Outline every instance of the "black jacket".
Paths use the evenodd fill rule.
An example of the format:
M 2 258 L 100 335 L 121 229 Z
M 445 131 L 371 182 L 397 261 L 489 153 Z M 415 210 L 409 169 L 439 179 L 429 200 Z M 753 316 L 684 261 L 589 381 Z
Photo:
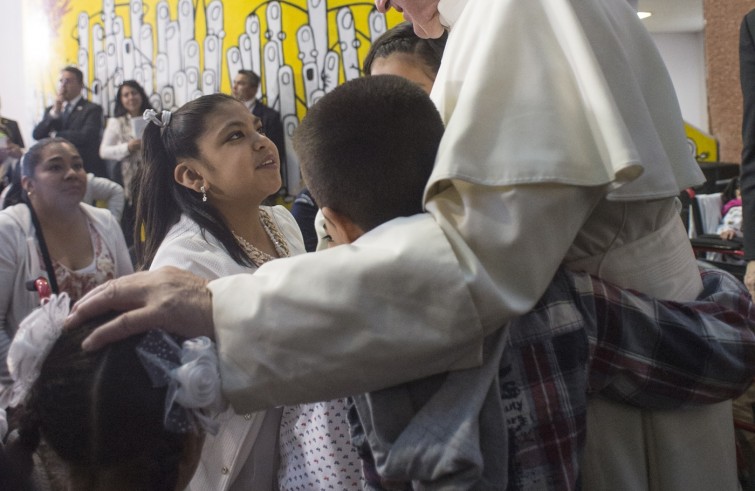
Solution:
M 82 97 L 64 122 L 62 117 L 58 118 L 50 117 L 51 106 L 46 109 L 42 120 L 34 129 L 32 134 L 36 141 L 50 136 L 54 130 L 57 136 L 69 140 L 78 150 L 83 160 L 86 171 L 91 172 L 100 177 L 106 177 L 105 166 L 99 155 L 99 149 L 103 126 L 103 108 L 97 104 L 87 101 Z

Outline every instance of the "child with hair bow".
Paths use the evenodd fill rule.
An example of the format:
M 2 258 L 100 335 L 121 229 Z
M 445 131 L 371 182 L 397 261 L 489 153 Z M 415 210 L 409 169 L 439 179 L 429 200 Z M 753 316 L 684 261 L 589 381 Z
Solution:
M 217 432 L 214 416 L 224 408 L 215 348 L 209 338 L 197 338 L 180 343 L 162 331 L 153 330 L 95 353 L 81 351 L 80 342 L 99 322 L 95 321 L 75 329 L 63 331 L 62 326 L 71 304 L 67 294 L 55 295 L 23 321 L 9 351 L 9 367 L 14 383 L 0 389 L 0 405 L 15 407 L 15 428 L 1 457 L 8 462 L 10 470 L 0 474 L 0 488 L 9 490 L 26 489 L 51 477 L 43 472 L 60 466 L 63 471 L 65 488 L 74 490 L 181 490 L 186 487 L 197 465 L 205 432 Z M 44 465 L 34 468 L 35 453 Z M 36 453 L 41 445 L 52 451 Z

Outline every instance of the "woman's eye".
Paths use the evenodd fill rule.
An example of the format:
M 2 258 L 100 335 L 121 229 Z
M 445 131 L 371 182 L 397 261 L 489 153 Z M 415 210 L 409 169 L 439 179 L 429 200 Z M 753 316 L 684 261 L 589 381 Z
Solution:
M 81 163 L 73 163 L 72 166 L 73 170 L 78 171 L 82 170 L 83 168 L 83 164 Z
M 229 137 L 228 140 L 231 141 L 240 139 L 244 137 L 244 133 L 240 131 L 235 131 L 237 132 L 233 132 Z

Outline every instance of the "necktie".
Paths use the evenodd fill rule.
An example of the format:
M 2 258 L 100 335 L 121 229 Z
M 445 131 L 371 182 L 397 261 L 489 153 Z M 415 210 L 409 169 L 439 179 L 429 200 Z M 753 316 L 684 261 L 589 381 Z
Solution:
M 63 116 L 62 114 L 62 119 L 64 123 L 66 122 L 73 108 L 73 104 L 69 103 L 66 103 L 66 107 L 64 109 Z

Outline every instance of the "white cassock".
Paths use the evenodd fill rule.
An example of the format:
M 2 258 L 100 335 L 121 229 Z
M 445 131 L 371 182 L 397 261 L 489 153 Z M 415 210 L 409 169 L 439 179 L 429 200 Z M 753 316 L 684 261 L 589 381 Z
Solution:
M 658 297 L 686 301 L 695 299 L 702 285 L 675 200 L 681 189 L 702 183 L 702 174 L 687 148 L 676 94 L 654 43 L 626 0 L 440 0 L 438 10 L 451 32 L 432 95 L 447 125 L 434 171 L 425 194 L 427 215 L 392 221 L 373 230 L 349 246 L 269 263 L 252 276 L 239 276 L 212 281 L 215 326 L 221 352 L 224 389 L 238 410 L 257 409 L 277 404 L 319 400 L 372 390 L 439 372 L 479 365 L 481 338 L 533 307 L 561 263 Z M 737 489 L 730 402 L 684 411 L 653 413 L 594 399 L 588 411 L 588 443 L 582 473 L 586 489 Z

